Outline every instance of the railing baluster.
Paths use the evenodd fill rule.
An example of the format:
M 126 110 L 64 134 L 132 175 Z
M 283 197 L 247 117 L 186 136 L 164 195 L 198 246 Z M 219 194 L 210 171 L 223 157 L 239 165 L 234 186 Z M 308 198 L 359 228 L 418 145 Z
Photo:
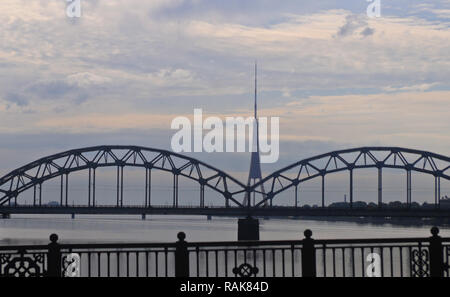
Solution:
M 364 267 L 365 262 L 364 251 L 365 250 L 364 247 L 360 247 L 361 255 L 361 277 L 364 277 L 365 275 L 365 271 Z
M 356 276 L 355 275 L 355 255 L 354 251 L 355 251 L 354 247 L 351 247 L 350 249 L 351 253 L 351 257 L 352 269 L 352 277 Z
M 201 276 L 200 275 L 200 271 L 199 262 L 200 261 L 199 256 L 199 248 L 197 245 L 196 250 L 196 261 L 197 277 Z
M 225 263 L 224 267 L 225 271 L 225 277 L 228 277 L 228 251 L 226 250 L 224 250 Z
M 99 251 L 97 254 L 97 265 L 98 272 L 97 274 L 99 278 L 101 275 L 101 254 Z
M 209 250 L 205 250 L 206 266 L 206 275 L 204 276 L 209 277 Z
M 156 268 L 155 273 L 157 278 L 159 275 L 159 267 L 158 263 L 159 253 L 157 250 L 155 253 L 155 270 Z
M 244 263 L 247 263 L 247 250 L 246 249 L 242 249 L 242 250 L 244 254 Z
M 89 252 L 87 253 L 88 259 L 88 277 L 91 277 L 91 252 Z
M 234 252 L 234 267 L 237 267 L 237 249 L 235 249 Z M 234 273 L 235 275 L 236 277 L 236 273 Z
M 218 253 L 217 255 L 218 251 L 216 250 L 214 251 L 215 255 L 215 264 L 216 276 L 217 278 L 219 274 L 218 271 Z
M 389 246 L 390 256 L 390 263 L 391 277 L 395 276 L 394 275 L 393 272 L 394 268 L 393 263 L 394 265 L 393 260 L 393 250 L 392 245 L 390 248 Z
M 165 273 L 165 277 L 168 277 L 168 250 L 166 246 L 164 249 L 164 259 Z
M 291 263 L 292 277 L 296 276 L 295 275 L 295 270 L 294 265 L 295 267 L 294 252 L 294 246 L 292 243 L 291 248 Z
M 399 248 L 399 252 L 400 264 L 400 277 L 403 277 L 403 249 L 400 245 L 398 248 Z
M 408 260 L 409 268 L 408 270 L 410 274 L 409 277 L 411 277 L 413 272 L 412 271 L 412 265 L 411 261 L 412 263 L 411 257 L 412 251 L 412 247 L 410 246 L 408 246 Z
M 256 251 L 256 249 L 253 249 L 253 260 L 254 258 L 253 263 L 253 267 L 257 267 Z
M 267 274 L 266 273 L 266 251 L 268 250 L 264 249 L 263 252 L 263 275 L 265 278 Z
M 116 252 L 116 259 L 117 273 L 117 277 L 120 277 L 120 253 L 118 252 Z
M 110 277 L 110 252 L 107 252 L 107 276 Z
M 146 263 L 145 267 L 146 267 L 145 269 L 146 273 L 146 277 L 150 276 L 149 275 L 149 252 L 147 251 L 145 251 L 145 259 Z
M 136 252 L 136 277 L 139 277 L 139 252 Z
M 384 250 L 382 246 L 379 247 L 380 252 L 381 266 L 381 277 L 384 277 Z
M 332 251 L 333 267 L 333 277 L 336 277 L 336 263 L 335 250 L 337 250 L 333 247 L 332 246 Z
M 129 253 L 127 250 L 126 255 L 126 274 L 128 278 L 129 276 Z
M 273 275 L 271 276 L 275 277 L 276 275 L 275 259 L 276 253 L 275 254 L 275 249 L 272 249 L 272 261 L 273 271 Z

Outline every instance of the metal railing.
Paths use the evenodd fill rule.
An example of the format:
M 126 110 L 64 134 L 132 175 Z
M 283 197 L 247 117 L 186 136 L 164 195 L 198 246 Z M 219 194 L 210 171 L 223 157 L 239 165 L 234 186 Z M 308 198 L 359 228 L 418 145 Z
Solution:
M 335 277 L 391 276 L 412 277 L 420 277 L 431 276 L 435 277 L 448 276 L 448 265 L 450 258 L 450 238 L 441 238 L 438 234 L 440 230 L 434 226 L 431 230 L 432 236 L 427 238 L 355 239 L 314 240 L 310 229 L 304 232 L 305 237 L 301 240 L 204 242 L 187 242 L 183 232 L 178 233 L 178 241 L 170 243 L 59 244 L 57 234 L 50 235 L 50 244 L 44 245 L 0 246 L 0 276 L 17 277 L 34 276 L 59 277 L 75 275 L 90 277 L 248 277 L 312 277 L 316 276 Z

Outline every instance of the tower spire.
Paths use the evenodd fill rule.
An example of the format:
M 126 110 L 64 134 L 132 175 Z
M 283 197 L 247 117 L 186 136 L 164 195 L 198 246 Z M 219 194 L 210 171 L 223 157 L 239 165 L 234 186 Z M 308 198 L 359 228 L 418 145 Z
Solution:
M 255 93 L 254 98 L 255 96 L 254 101 L 255 99 L 254 106 L 254 116 L 257 121 L 257 61 L 255 61 Z
M 251 160 L 248 181 L 247 185 L 250 187 L 254 185 L 257 181 L 262 179 L 259 150 L 259 126 L 257 110 L 257 63 L 255 60 L 255 79 L 254 102 L 254 117 L 255 121 L 254 130 L 254 134 L 253 145 L 256 145 L 256 151 L 251 153 Z M 250 206 L 252 205 L 251 198 L 248 192 L 244 200 L 244 205 Z M 266 195 L 265 192 L 264 187 L 261 183 L 261 190 L 262 199 L 265 199 Z M 257 204 L 256 203 L 256 194 L 257 193 L 253 192 L 253 205 Z

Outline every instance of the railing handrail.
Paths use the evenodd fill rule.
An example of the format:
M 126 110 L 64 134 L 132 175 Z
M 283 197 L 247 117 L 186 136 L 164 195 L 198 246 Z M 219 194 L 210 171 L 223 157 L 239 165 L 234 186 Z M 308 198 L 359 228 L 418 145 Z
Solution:
M 222 241 L 200 242 L 186 242 L 186 247 L 190 248 L 205 247 L 222 247 L 227 246 L 240 247 L 273 246 L 301 246 L 304 242 L 301 240 L 267 240 L 263 241 Z M 159 243 L 155 242 L 139 242 L 134 243 L 100 243 L 72 244 L 60 243 L 59 245 L 62 250 L 81 249 L 106 249 L 111 248 L 118 249 L 141 248 L 176 248 L 177 244 L 174 242 Z M 314 245 L 358 244 L 367 244 L 418 243 L 418 242 L 425 243 L 429 242 L 430 238 L 424 237 L 409 237 L 404 238 L 384 238 L 362 239 L 324 239 L 314 240 Z M 11 245 L 7 246 L 0 246 L 0 251 L 15 250 L 24 250 L 29 251 L 40 250 L 44 250 L 48 249 L 48 245 Z M 442 243 L 450 243 L 450 237 L 442 237 Z

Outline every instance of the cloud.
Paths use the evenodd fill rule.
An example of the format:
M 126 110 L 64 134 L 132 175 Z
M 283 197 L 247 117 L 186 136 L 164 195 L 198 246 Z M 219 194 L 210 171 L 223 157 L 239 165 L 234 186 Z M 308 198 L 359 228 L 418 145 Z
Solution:
M 5 101 L 15 104 L 20 107 L 22 107 L 28 105 L 28 99 L 23 96 L 19 94 L 13 93 L 7 93 L 4 97 Z
M 166 87 L 171 86 L 191 86 L 195 79 L 193 74 L 191 71 L 184 69 L 177 69 L 168 68 L 162 69 L 156 72 L 148 74 L 148 78 L 151 83 L 157 86 L 162 86 Z
M 66 82 L 67 83 L 71 85 L 75 85 L 79 87 L 86 87 L 94 85 L 102 85 L 111 82 L 111 79 L 107 77 L 103 77 L 89 72 L 80 72 L 82 73 L 77 73 L 69 75 L 65 80 Z
M 371 28 L 367 27 L 360 33 L 360 34 L 364 36 L 369 36 L 374 34 L 375 30 Z
M 359 32 L 360 35 L 367 36 L 374 34 L 375 30 L 372 28 L 368 27 L 367 18 L 364 16 L 355 14 L 351 14 L 346 16 L 345 20 L 345 24 L 338 29 L 337 35 L 340 37 L 344 37 L 352 35 L 356 32 Z
M 383 90 L 388 92 L 392 92 L 407 91 L 407 92 L 414 91 L 423 91 L 421 92 L 428 90 L 434 86 L 438 85 L 435 83 L 424 83 L 426 84 L 422 84 L 409 86 L 393 87 L 393 86 L 384 87 Z
M 60 98 L 70 92 L 75 90 L 75 86 L 69 83 L 64 80 L 46 80 L 40 81 L 34 83 L 27 87 L 26 86 L 25 92 L 31 93 L 36 95 L 43 99 L 51 99 Z
M 450 40 L 449 23 L 430 12 L 422 13 L 410 5 L 391 3 L 383 9 L 381 18 L 370 19 L 365 16 L 365 2 L 312 1 L 299 4 L 297 0 L 287 0 L 282 3 L 267 0 L 257 1 L 160 1 L 116 0 L 83 1 L 83 17 L 74 23 L 66 18 L 64 1 L 3 0 L 0 7 L 0 68 L 0 133 L 44 135 L 52 133 L 90 135 L 113 133 L 118 139 L 131 131 L 146 138 L 145 129 L 166 129 L 174 115 L 190 115 L 196 106 L 216 115 L 251 115 L 253 93 L 253 61 L 259 59 L 259 94 L 261 114 L 270 116 L 281 115 L 282 141 L 296 143 L 311 141 L 339 145 L 394 144 L 409 146 L 425 146 L 433 151 L 449 152 L 450 142 L 447 136 L 450 123 L 446 119 L 450 71 Z M 169 135 L 157 134 L 159 144 L 168 142 Z M 442 2 L 427 7 L 445 11 Z M 101 137 L 92 137 L 89 144 L 102 141 Z M 126 141 L 137 141 L 138 137 Z

